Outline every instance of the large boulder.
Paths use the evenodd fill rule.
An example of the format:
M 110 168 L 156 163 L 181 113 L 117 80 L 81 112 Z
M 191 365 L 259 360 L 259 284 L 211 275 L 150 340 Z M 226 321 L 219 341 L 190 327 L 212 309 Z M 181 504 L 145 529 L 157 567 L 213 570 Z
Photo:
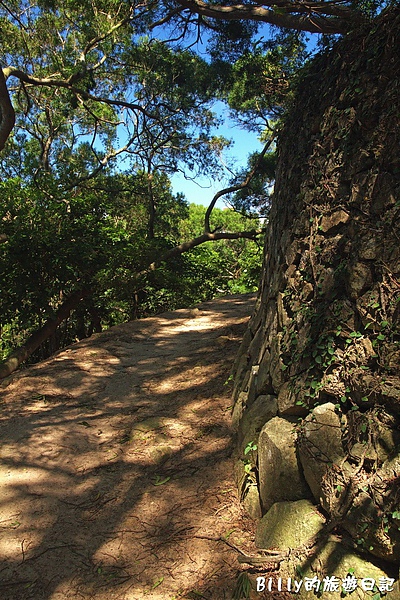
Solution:
M 298 459 L 295 440 L 296 436 L 294 422 L 278 417 L 274 417 L 264 425 L 258 439 L 258 464 L 260 497 L 264 513 L 276 502 L 298 500 L 311 497 L 311 493 L 302 474 L 302 470 Z
M 285 552 L 289 549 L 297 548 L 305 544 L 320 532 L 325 522 L 324 517 L 318 512 L 316 508 L 309 500 L 304 499 L 293 502 L 278 502 L 272 505 L 266 515 L 259 521 L 256 532 L 255 540 L 257 548 L 280 550 Z
M 395 579 L 396 573 L 388 572 L 381 567 L 367 560 L 352 550 L 346 547 L 334 536 L 330 536 L 311 548 L 305 549 L 302 554 L 296 551 L 291 554 L 287 562 L 282 563 L 278 576 L 273 573 L 257 573 L 251 576 L 252 585 L 255 591 L 270 594 L 261 597 L 284 597 L 297 598 L 301 600 L 315 600 L 320 597 L 331 600 L 341 600 L 348 596 L 353 600 L 371 600 L 385 597 L 389 600 L 400 600 L 399 585 Z
M 315 600 L 322 592 L 322 597 L 331 600 L 341 600 L 348 595 L 353 600 L 371 600 L 371 598 L 381 598 L 384 594 L 386 588 L 388 600 L 400 600 L 399 588 L 394 573 L 388 573 L 378 566 L 343 545 L 339 540 L 333 536 L 315 548 L 299 567 L 297 565 L 297 573 L 293 568 L 293 577 L 299 579 L 299 570 L 302 574 L 302 584 L 297 597 L 302 600 Z M 382 594 L 378 593 L 381 588 Z
M 248 408 L 243 409 L 237 436 L 237 445 L 239 457 L 236 466 L 236 478 L 241 500 L 247 513 L 253 518 L 260 518 L 262 514 L 258 485 L 257 484 L 257 462 L 259 437 L 260 431 L 266 422 L 275 416 L 277 412 L 277 402 L 274 396 L 261 395 L 257 397 L 253 404 Z
M 385 461 L 382 467 L 371 473 L 362 472 L 362 476 L 368 484 L 358 488 L 350 506 L 342 521 L 343 528 L 349 532 L 362 550 L 367 551 L 379 558 L 400 564 L 400 513 L 399 492 L 400 470 L 400 453 L 390 460 Z
M 362 412 L 358 411 L 350 411 L 345 420 L 346 424 L 345 435 L 342 435 L 341 422 L 332 403 L 314 408 L 301 427 L 298 442 L 300 455 L 306 479 L 313 493 L 315 500 L 320 503 L 329 516 L 348 532 L 360 549 L 384 560 L 400 563 L 400 519 L 398 481 L 400 480 L 400 464 L 398 418 L 393 417 L 381 407 Z
M 340 492 L 343 487 L 344 476 L 343 472 L 346 468 L 345 462 L 346 456 L 342 442 L 342 431 L 341 420 L 335 411 L 335 407 L 331 402 L 315 407 L 311 413 L 304 421 L 298 435 L 298 444 L 299 454 L 305 478 L 317 503 L 321 504 L 330 514 L 335 510 L 334 504 L 339 506 L 342 501 Z M 332 488 L 336 488 L 338 494 L 335 499 L 331 493 Z
M 276 397 L 269 395 L 259 395 L 249 409 L 244 410 L 239 426 L 238 432 L 237 445 L 240 454 L 243 454 L 248 444 L 252 442 L 258 445 L 258 440 L 261 429 L 269 420 L 276 416 L 277 412 L 277 402 Z
M 388 593 L 389 600 L 400 600 L 399 585 L 396 581 L 396 573 L 392 570 L 388 571 L 368 560 L 346 545 L 334 535 L 328 535 L 324 529 L 325 519 L 309 500 L 302 500 L 295 502 L 285 502 L 275 503 L 264 517 L 259 521 L 255 539 L 257 548 L 279 552 L 286 554 L 290 550 L 288 559 L 281 563 L 279 577 L 253 576 L 253 585 L 258 591 L 283 592 L 295 593 L 297 598 L 304 600 L 314 600 L 322 595 L 330 600 L 340 600 L 348 594 L 355 600 L 366 600 L 383 596 Z M 273 559 L 275 554 L 266 555 Z

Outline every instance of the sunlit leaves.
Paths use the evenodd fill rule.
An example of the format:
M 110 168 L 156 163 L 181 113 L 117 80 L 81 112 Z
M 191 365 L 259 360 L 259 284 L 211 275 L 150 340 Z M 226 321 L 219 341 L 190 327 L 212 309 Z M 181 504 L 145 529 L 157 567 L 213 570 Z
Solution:
M 292 81 L 294 76 L 306 58 L 304 50 L 305 44 L 303 36 L 297 34 L 287 33 L 283 35 L 277 35 L 272 41 L 256 43 L 239 57 L 233 64 L 226 88 L 226 96 L 228 103 L 234 114 L 238 115 L 247 128 L 260 131 L 268 125 L 269 121 L 282 115 L 290 97 Z

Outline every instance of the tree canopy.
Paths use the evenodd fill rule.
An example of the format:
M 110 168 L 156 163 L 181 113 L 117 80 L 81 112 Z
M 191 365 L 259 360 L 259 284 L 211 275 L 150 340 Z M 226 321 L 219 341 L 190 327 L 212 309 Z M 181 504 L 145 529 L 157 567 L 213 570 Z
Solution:
M 35 118 L 41 114 L 35 137 L 42 146 L 40 157 L 45 165 L 54 150 L 55 138 L 72 132 L 76 135 L 91 136 L 97 133 L 96 145 L 98 167 L 124 150 L 135 150 L 139 135 L 149 135 L 158 152 L 167 147 L 169 160 L 173 163 L 183 151 L 189 152 L 193 161 L 205 138 L 193 140 L 194 129 L 186 126 L 190 123 L 206 127 L 210 125 L 211 114 L 199 110 L 217 90 L 228 69 L 200 58 L 191 48 L 199 41 L 208 41 L 211 54 L 218 54 L 216 48 L 231 49 L 238 43 L 241 54 L 248 49 L 261 23 L 282 28 L 290 36 L 289 31 L 334 34 L 346 33 L 386 4 L 385 0 L 322 0 L 298 2 L 287 0 L 271 3 L 252 2 L 219 4 L 193 0 L 160 1 L 144 4 L 137 2 L 95 1 L 80 3 L 68 0 L 56 3 L 51 0 L 36 3 L 14 0 L 0 6 L 0 20 L 2 35 L 3 72 L 0 81 L 0 102 L 2 117 L 0 141 L 2 147 L 13 126 L 13 112 L 4 80 L 10 79 L 9 87 L 16 107 L 24 115 L 25 127 L 31 135 Z M 232 67 L 235 72 L 246 71 L 251 79 L 253 73 L 261 74 L 272 84 L 277 78 L 277 70 L 286 76 L 284 63 L 288 56 L 267 57 L 260 56 L 259 50 L 250 62 L 246 54 Z M 126 127 L 123 145 L 111 148 L 111 138 L 114 143 L 118 125 Z M 230 92 L 234 105 L 238 92 L 237 85 Z M 278 87 L 285 88 L 285 82 L 280 81 Z M 66 132 L 65 121 L 71 130 Z

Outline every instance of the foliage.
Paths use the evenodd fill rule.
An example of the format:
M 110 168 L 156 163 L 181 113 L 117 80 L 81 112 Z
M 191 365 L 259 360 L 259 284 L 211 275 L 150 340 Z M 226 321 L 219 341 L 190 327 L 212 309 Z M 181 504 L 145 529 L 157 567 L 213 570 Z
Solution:
M 292 81 L 295 75 L 307 58 L 305 36 L 291 32 L 278 35 L 268 42 L 257 41 L 232 64 L 230 76 L 225 87 L 227 101 L 233 113 L 248 129 L 262 133 L 265 128 L 269 128 L 271 119 L 275 120 L 281 117 L 291 96 Z
M 230 205 L 236 210 L 212 211 L 210 228 L 209 215 L 187 204 L 183 196 L 172 194 L 169 176 L 180 171 L 191 177 L 206 173 L 214 177 L 221 169 L 221 154 L 229 142 L 213 132 L 219 121 L 212 108 L 217 99 L 225 101 L 241 124 L 267 137 L 276 126 L 290 100 L 296 74 L 306 59 L 304 31 L 336 35 L 368 21 L 386 2 L 372 1 L 297 4 L 285 0 L 277 5 L 200 3 L 195 0 L 161 0 L 148 4 L 111 0 L 92 0 L 88 2 L 41 0 L 34 5 L 22 0 L 13 0 L 0 6 L 2 65 L 0 84 L 0 148 L 9 134 L 15 110 L 16 126 L 0 159 L 2 182 L 0 248 L 0 310 L 4 353 L 54 315 L 67 297 L 83 286 L 91 291 L 89 296 L 71 315 L 52 346 L 59 346 L 110 324 L 210 298 L 213 294 L 253 290 L 259 269 L 259 249 L 243 239 L 227 239 L 194 247 L 189 254 L 168 252 L 190 237 L 204 235 L 202 242 L 211 241 L 214 232 L 228 237 L 259 224 L 244 215 L 267 216 L 275 169 L 275 153 L 251 154 L 247 170 L 234 174 L 230 188 Z M 276 27 L 268 40 L 261 37 L 260 22 Z M 161 263 L 157 271 L 149 271 L 149 264 Z
M 188 267 L 197 278 L 196 286 L 198 291 L 202 293 L 198 300 L 211 299 L 215 294 L 244 293 L 257 290 L 261 267 L 261 246 L 244 239 L 223 240 L 199 246 L 185 256 Z M 241 215 L 230 209 L 213 209 L 212 224 L 213 229 L 232 231 L 248 230 L 256 225 L 253 220 Z M 204 219 L 205 207 L 192 204 L 189 207 L 189 217 L 181 222 L 182 237 L 187 238 L 194 237 L 201 232 Z
M 161 253 L 170 248 L 182 237 L 194 235 L 200 230 L 205 208 L 193 206 L 188 208 L 183 198 L 172 194 L 166 175 L 158 175 L 153 183 L 160 208 L 155 241 L 147 238 L 146 175 L 140 172 L 137 176 L 117 175 L 92 182 L 82 193 L 71 196 L 68 203 L 46 197 L 34 186 L 17 178 L 1 183 L 0 219 L 8 241 L 0 245 L 0 306 L 2 337 L 1 355 L 4 359 L 12 348 L 54 315 L 59 305 L 77 286 L 90 285 L 93 293 L 87 303 L 77 309 L 54 338 L 32 358 L 38 360 L 57 348 L 105 327 L 127 320 L 191 304 L 211 298 L 216 294 L 252 290 L 259 271 L 259 254 L 242 239 L 216 243 L 219 248 L 208 245 L 196 248 L 191 256 L 179 257 L 163 265 L 158 271 L 136 275 Z M 245 220 L 229 211 L 217 211 L 216 217 L 221 226 L 241 227 L 245 225 Z
M 118 269 L 117 281 L 113 284 L 114 299 L 125 313 L 125 319 L 147 316 L 160 312 L 193 305 L 220 295 L 232 293 L 245 293 L 256 290 L 261 268 L 261 248 L 248 240 L 239 240 L 223 240 L 198 246 L 189 253 L 178 256 L 166 262 L 158 269 L 149 273 L 139 280 L 133 278 L 129 266 L 125 269 Z M 178 239 L 190 239 L 201 233 L 204 219 L 205 208 L 198 205 L 190 204 L 185 218 L 180 219 L 175 225 Z M 214 217 L 219 227 L 234 231 L 248 227 L 248 220 L 229 210 L 216 209 Z M 111 274 L 106 273 L 107 281 L 114 281 Z
M 242 214 L 250 217 L 253 215 L 264 219 L 268 217 L 270 205 L 272 188 L 275 179 L 276 157 L 276 151 L 271 151 L 262 157 L 257 153 L 252 153 L 248 159 L 247 171 L 256 168 L 256 171 L 248 186 L 237 191 L 229 196 L 229 203 L 232 208 Z M 244 171 L 232 180 L 233 185 L 234 184 L 244 178 Z

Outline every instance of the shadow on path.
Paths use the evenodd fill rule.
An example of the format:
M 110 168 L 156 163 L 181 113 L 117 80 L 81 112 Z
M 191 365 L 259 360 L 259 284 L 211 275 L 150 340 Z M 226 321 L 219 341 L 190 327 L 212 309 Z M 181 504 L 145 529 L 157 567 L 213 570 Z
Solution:
M 235 552 L 222 543 L 206 539 L 229 535 L 240 546 L 248 537 L 234 487 L 230 418 L 230 386 L 224 385 L 253 306 L 254 296 L 233 296 L 200 305 L 198 309 L 182 310 L 119 326 L 67 348 L 50 359 L 12 377 L 1 393 L 0 530 L 0 599 L 5 600 L 63 600 L 69 598 L 151 600 L 195 597 L 220 600 L 232 597 L 237 569 Z

